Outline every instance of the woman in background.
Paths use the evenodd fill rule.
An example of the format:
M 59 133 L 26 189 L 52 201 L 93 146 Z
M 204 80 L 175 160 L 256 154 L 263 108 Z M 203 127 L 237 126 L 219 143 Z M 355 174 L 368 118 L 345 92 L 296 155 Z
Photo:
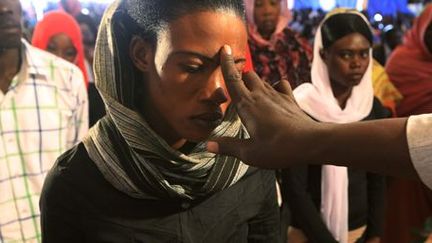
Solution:
M 285 1 L 277 0 L 245 0 L 246 15 L 248 24 L 248 39 L 255 70 L 262 79 L 271 84 L 275 83 L 282 79 L 288 80 L 293 88 L 304 82 L 310 82 L 310 65 L 312 58 L 312 51 L 307 41 L 299 37 L 299 35 L 287 27 L 290 17 L 289 10 Z
M 45 50 L 70 62 L 78 66 L 83 73 L 87 85 L 88 83 L 88 76 L 85 65 L 84 53 L 81 32 L 78 24 L 72 16 L 62 11 L 53 11 L 46 14 L 44 17 L 35 27 L 32 40 L 32 45 L 41 49 Z
M 344 167 L 328 165 L 295 166 L 283 172 L 284 187 L 283 191 L 287 195 L 292 215 L 292 226 L 288 233 L 289 242 L 380 242 L 385 185 L 384 178 L 378 175 Z M 314 59 L 312 65 L 312 83 L 302 84 L 294 90 L 294 95 L 300 107 L 315 120 L 323 122 L 344 123 L 388 117 L 390 114 L 374 96 L 372 85 L 372 34 L 368 21 L 358 12 L 353 10 L 337 9 L 327 15 L 319 27 L 314 44 Z

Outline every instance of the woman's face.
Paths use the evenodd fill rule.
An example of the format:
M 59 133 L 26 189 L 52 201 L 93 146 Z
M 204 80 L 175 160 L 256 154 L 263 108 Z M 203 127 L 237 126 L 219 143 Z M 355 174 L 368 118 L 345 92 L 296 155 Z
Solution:
M 71 39 L 65 34 L 61 33 L 53 36 L 50 39 L 47 46 L 47 51 L 72 63 L 75 63 L 77 54 L 77 51 L 73 44 Z
M 321 56 L 326 64 L 332 85 L 336 85 L 345 88 L 350 88 L 359 84 L 368 67 L 370 60 L 370 44 L 364 36 L 358 33 L 352 33 L 336 41 L 328 48 L 322 52 Z
M 226 44 L 230 45 L 233 51 L 233 56 L 239 70 L 242 70 L 245 64 L 245 53 L 247 42 L 247 35 L 245 26 L 241 18 L 229 12 L 210 12 L 206 11 L 183 16 L 168 24 L 166 31 L 161 31 L 156 48 L 150 47 L 144 43 L 131 43 L 131 55 L 136 67 L 144 73 L 145 88 L 141 103 L 138 107 L 151 127 L 172 146 L 177 148 L 183 145 L 185 141 L 199 142 L 206 139 L 217 126 L 221 123 L 230 101 L 221 70 L 220 61 L 220 50 Z
M 264 38 L 269 39 L 275 30 L 278 22 L 281 9 L 280 0 L 255 0 L 254 5 L 254 20 L 259 32 Z
M 431 54 L 432 52 L 432 24 L 431 22 L 425 32 L 424 39 L 425 44 Z

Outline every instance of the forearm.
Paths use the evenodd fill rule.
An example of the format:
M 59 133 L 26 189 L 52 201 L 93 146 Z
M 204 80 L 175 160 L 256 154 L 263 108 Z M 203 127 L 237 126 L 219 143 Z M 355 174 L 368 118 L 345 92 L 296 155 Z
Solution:
M 410 159 L 406 135 L 406 118 L 399 118 L 397 119 L 387 119 L 361 122 L 344 124 L 325 124 L 321 127 L 317 138 L 321 142 L 314 141 L 314 144 L 321 144 L 320 148 L 315 151 L 311 161 L 319 163 L 321 161 L 327 161 L 331 164 L 351 167 L 387 175 L 418 178 L 417 174 Z

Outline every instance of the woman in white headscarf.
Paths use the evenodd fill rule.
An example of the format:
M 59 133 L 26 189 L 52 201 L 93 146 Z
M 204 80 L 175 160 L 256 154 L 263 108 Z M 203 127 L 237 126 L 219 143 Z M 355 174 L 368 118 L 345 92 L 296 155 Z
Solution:
M 323 122 L 344 123 L 388 117 L 389 113 L 373 95 L 372 80 L 372 34 L 368 21 L 359 13 L 353 10 L 337 9 L 327 15 L 320 25 L 315 38 L 314 47 L 314 57 L 312 65 L 312 83 L 302 84 L 294 90 L 294 95 L 300 107 L 315 120 Z M 379 242 L 380 237 L 383 208 L 384 178 L 374 174 L 343 167 L 326 165 L 322 166 L 306 166 L 283 171 L 286 189 L 292 214 L 292 227 L 289 232 L 290 242 Z

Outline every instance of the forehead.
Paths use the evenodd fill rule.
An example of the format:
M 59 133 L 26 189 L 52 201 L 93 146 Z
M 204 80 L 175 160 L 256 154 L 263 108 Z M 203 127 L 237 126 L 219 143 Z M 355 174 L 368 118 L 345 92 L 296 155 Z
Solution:
M 212 56 L 219 52 L 220 48 L 226 44 L 230 45 L 233 49 L 234 54 L 245 51 L 247 43 L 247 34 L 244 22 L 239 16 L 230 11 L 221 10 L 219 11 L 208 11 L 196 12 L 192 14 L 185 15 L 169 23 L 166 29 L 171 41 L 171 45 L 174 50 L 184 50 L 200 52 L 205 55 Z
M 55 44 L 60 47 L 74 47 L 73 44 L 73 43 L 70 37 L 64 33 L 59 33 L 52 36 L 49 41 L 49 44 Z
M 361 50 L 370 48 L 370 44 L 369 42 L 362 34 L 358 33 L 351 33 L 339 39 L 332 45 L 330 49 L 338 50 L 343 49 L 357 50 Z

